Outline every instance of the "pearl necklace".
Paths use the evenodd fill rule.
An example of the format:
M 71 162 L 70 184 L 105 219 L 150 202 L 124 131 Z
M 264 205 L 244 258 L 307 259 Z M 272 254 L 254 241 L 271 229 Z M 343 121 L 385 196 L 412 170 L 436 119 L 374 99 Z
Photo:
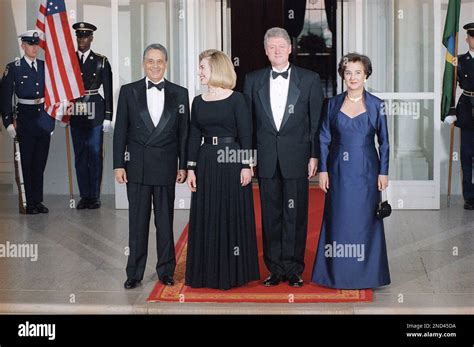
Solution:
M 356 98 L 353 98 L 348 95 L 350 94 L 347 94 L 347 98 L 354 103 L 355 103 L 362 99 L 363 96 L 362 95 Z

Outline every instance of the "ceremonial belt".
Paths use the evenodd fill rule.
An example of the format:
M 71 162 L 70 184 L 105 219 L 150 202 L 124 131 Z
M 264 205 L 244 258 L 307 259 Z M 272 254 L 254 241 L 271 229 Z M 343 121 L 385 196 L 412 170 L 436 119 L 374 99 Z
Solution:
M 208 144 L 217 145 L 221 143 L 233 143 L 237 142 L 235 137 L 219 137 L 215 136 L 217 137 L 204 137 L 204 143 Z
M 474 97 L 474 92 L 472 91 L 463 90 L 463 95 L 470 97 Z
M 99 94 L 99 89 L 94 89 L 92 90 L 85 90 L 85 95 L 88 96 L 95 95 Z
M 20 104 L 27 105 L 37 105 L 41 104 L 45 102 L 45 98 L 33 99 L 27 99 L 17 98 L 17 102 Z

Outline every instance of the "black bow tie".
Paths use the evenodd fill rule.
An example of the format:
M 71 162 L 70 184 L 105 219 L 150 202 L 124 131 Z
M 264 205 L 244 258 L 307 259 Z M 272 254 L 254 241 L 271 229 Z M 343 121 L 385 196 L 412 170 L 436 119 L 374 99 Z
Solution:
M 160 91 L 163 90 L 164 86 L 165 86 L 165 82 L 163 81 L 157 84 L 152 83 L 154 82 L 148 81 L 148 89 L 155 87 Z
M 289 75 L 289 67 L 287 70 L 283 72 L 279 72 L 272 70 L 272 78 L 275 79 L 279 76 L 284 77 L 282 78 L 287 79 Z

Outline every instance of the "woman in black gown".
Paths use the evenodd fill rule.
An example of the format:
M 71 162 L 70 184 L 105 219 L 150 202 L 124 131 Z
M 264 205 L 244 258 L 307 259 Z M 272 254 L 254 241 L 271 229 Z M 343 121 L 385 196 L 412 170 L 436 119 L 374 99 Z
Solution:
M 253 158 L 251 154 L 252 130 L 251 114 L 243 94 L 232 90 L 236 81 L 236 75 L 230 58 L 222 52 L 215 50 L 207 50 L 200 54 L 199 76 L 202 84 L 208 86 L 208 92 L 194 98 L 191 115 L 191 126 L 188 143 L 188 184 L 192 192 L 186 270 L 185 284 L 194 288 L 203 288 L 229 289 L 259 279 L 258 258 L 251 180 L 252 176 L 250 165 Z

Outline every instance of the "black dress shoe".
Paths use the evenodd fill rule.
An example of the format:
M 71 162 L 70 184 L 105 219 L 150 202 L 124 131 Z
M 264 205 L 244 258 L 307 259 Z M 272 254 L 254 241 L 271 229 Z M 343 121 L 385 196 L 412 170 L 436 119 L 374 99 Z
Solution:
M 464 209 L 469 210 L 474 210 L 474 201 L 466 201 L 464 204 Z
M 37 206 L 27 206 L 26 209 L 26 214 L 28 214 L 35 215 L 40 213 L 36 207 Z
M 292 287 L 302 287 L 303 285 L 303 279 L 298 275 L 295 274 L 288 276 L 288 284 Z
M 173 277 L 172 277 L 168 275 L 164 275 L 160 280 L 161 283 L 167 286 L 174 286 L 175 283 Z
M 49 213 L 49 209 L 44 205 L 41 203 L 40 203 L 36 205 L 36 209 L 37 209 L 39 213 Z
M 85 209 L 89 208 L 89 200 L 85 198 L 81 198 L 79 202 L 76 207 L 76 209 L 81 210 L 81 209 Z
M 139 285 L 141 281 L 139 280 L 131 279 L 127 279 L 124 284 L 124 288 L 127 289 L 132 289 L 138 286 L 138 283 Z
M 89 205 L 88 208 L 91 209 L 97 209 L 101 207 L 101 203 L 99 199 L 92 199 L 89 201 Z
M 264 280 L 263 284 L 268 287 L 275 286 L 279 284 L 283 279 L 281 275 L 275 274 L 271 274 Z

